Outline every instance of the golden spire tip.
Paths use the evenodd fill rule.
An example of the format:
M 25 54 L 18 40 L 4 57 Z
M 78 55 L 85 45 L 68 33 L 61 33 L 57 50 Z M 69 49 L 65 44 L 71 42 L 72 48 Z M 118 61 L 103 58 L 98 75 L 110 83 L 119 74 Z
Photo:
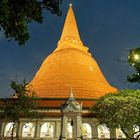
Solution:
M 73 95 L 73 91 L 71 86 L 70 97 L 71 98 L 75 97 Z

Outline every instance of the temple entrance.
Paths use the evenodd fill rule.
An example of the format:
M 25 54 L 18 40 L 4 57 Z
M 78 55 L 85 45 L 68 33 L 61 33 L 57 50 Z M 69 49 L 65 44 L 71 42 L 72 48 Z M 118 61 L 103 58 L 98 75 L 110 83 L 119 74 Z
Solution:
M 61 140 L 72 139 L 80 140 L 82 135 L 81 133 L 82 121 L 81 115 L 82 105 L 77 102 L 73 95 L 72 90 L 71 91 L 70 96 L 66 102 L 61 106 L 62 117 L 61 124 L 61 134 L 60 138 Z

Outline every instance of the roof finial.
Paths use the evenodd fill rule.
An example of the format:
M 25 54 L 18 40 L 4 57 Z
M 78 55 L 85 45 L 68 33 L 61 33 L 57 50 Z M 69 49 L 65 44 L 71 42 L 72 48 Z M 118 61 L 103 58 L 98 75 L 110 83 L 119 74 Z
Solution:
M 74 98 L 73 93 L 72 87 L 71 86 L 70 97 L 70 98 Z

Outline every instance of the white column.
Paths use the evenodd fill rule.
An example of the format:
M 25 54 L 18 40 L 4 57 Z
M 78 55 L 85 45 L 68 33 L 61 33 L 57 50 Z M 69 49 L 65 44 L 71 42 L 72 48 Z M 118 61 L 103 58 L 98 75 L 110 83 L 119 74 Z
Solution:
M 23 126 L 24 122 L 20 121 L 20 123 L 18 127 L 19 127 L 18 133 L 18 137 L 22 137 Z
M 61 135 L 61 122 L 57 122 L 56 125 L 57 126 L 56 133 L 56 137 L 58 137 L 58 139 Z
M 98 125 L 94 124 L 92 126 L 92 138 L 94 139 L 98 139 Z
M 61 140 L 65 140 L 66 139 L 67 129 L 67 117 L 65 116 L 63 116 L 62 121 L 62 129 L 61 136 Z
M 72 117 L 73 123 L 72 130 L 73 128 L 72 135 L 73 137 L 71 138 L 76 139 L 77 135 L 77 121 L 75 116 L 73 119 Z
M 40 134 L 40 132 L 39 121 L 37 119 L 35 126 L 35 138 L 39 138 Z
M 81 135 L 82 137 L 81 133 L 82 121 L 82 119 L 80 115 L 79 115 L 77 116 L 76 117 L 76 136 L 77 140 L 81 139 Z
M 57 138 L 59 138 L 61 134 L 60 135 L 61 131 L 61 125 L 59 121 L 56 121 L 55 124 L 55 135 L 53 135 Z
M 116 134 L 115 129 L 109 129 L 110 131 L 110 137 L 111 139 L 115 139 L 116 138 Z
M 20 123 L 21 125 L 20 120 L 16 125 L 16 138 L 19 138 L 20 132 Z
M 4 132 L 5 126 L 5 122 L 1 122 L 0 126 L 1 124 L 0 131 L 0 137 L 4 137 Z

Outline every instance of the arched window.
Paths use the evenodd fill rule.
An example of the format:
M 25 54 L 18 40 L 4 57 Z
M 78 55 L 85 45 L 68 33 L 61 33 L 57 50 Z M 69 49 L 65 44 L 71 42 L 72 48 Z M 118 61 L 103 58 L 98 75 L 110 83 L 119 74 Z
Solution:
M 11 137 L 12 133 L 12 128 L 13 130 L 13 137 L 17 136 L 16 135 L 16 126 L 15 124 L 13 129 L 13 124 L 15 123 L 11 122 L 7 124 L 6 125 L 4 131 L 4 137 Z
M 25 123 L 22 130 L 22 137 L 34 137 L 35 129 L 35 125 L 33 123 L 29 122 L 30 123 Z
M 120 128 L 116 128 L 116 138 L 120 139 L 118 138 L 122 139 L 120 138 L 126 138 L 126 137 L 123 132 L 122 132 Z
M 41 126 L 40 137 L 54 137 L 54 129 L 53 125 L 49 122 L 47 123 L 45 123 Z
M 71 123 L 69 121 L 67 124 L 67 138 L 72 138 L 73 136 L 73 128 Z
M 106 125 L 99 125 L 98 128 L 98 138 L 110 138 L 110 132 L 108 128 L 107 129 Z
M 134 136 L 136 138 L 139 134 L 140 136 L 140 127 L 136 125 L 134 125 L 133 128 L 134 132 L 136 132 Z
M 92 131 L 91 126 L 87 123 L 83 123 L 82 126 L 82 130 L 81 128 L 83 138 L 91 138 L 92 136 Z

